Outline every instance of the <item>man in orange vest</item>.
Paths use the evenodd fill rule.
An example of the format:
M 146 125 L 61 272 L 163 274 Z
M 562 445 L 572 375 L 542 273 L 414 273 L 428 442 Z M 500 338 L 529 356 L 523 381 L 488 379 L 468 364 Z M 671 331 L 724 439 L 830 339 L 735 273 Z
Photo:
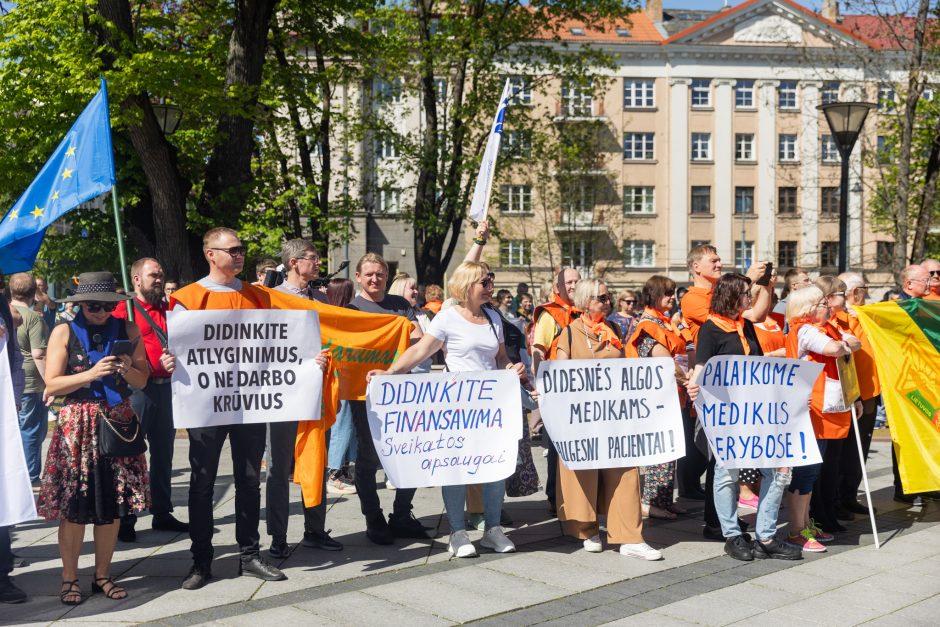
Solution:
M 923 268 L 929 273 L 929 280 L 928 291 L 923 298 L 926 300 L 940 300 L 940 261 L 933 259 L 926 259 L 922 264 Z
M 189 509 L 191 547 L 194 563 L 182 586 L 186 590 L 200 589 L 212 578 L 211 565 L 213 557 L 213 492 L 222 448 L 226 439 L 230 441 L 235 487 L 236 540 L 240 551 L 239 573 L 268 581 L 279 581 L 287 578 L 281 571 L 261 558 L 259 540 L 261 462 L 265 448 L 266 423 L 189 428 L 190 455 L 191 474 L 188 503 Z M 222 226 L 208 231 L 203 238 L 203 252 L 209 264 L 209 273 L 206 277 L 175 292 L 170 299 L 170 309 L 204 310 L 209 309 L 261 309 L 265 300 L 263 290 L 237 278 L 243 269 L 246 251 L 234 230 Z
M 532 348 L 532 364 L 533 372 L 537 375 L 540 361 L 553 359 L 561 331 L 571 323 L 581 313 L 572 305 L 575 288 L 581 279 L 580 273 L 572 268 L 563 268 L 555 277 L 551 301 L 538 306 L 533 313 L 534 333 Z M 543 432 L 548 452 L 547 462 L 548 466 L 545 490 L 552 515 L 556 512 L 555 492 L 558 458 L 557 452 L 547 433 Z

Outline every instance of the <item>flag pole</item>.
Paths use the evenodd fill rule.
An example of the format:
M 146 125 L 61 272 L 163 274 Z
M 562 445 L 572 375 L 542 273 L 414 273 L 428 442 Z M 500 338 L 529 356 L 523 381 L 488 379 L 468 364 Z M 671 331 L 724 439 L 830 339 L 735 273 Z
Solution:
M 123 230 L 121 224 L 121 218 L 118 200 L 117 186 L 116 183 L 112 186 L 111 195 L 112 205 L 114 214 L 117 244 L 122 277 L 122 281 L 125 291 L 129 295 L 133 293 L 130 288 L 129 275 L 126 260 L 124 245 Z M 128 306 L 126 309 L 129 322 L 134 322 L 134 314 L 133 307 Z
M 880 542 L 877 530 L 874 511 L 866 468 L 866 462 L 864 455 L 858 427 L 858 416 L 857 418 L 855 403 L 851 403 L 852 427 L 852 431 L 854 432 L 857 451 L 862 475 L 865 494 L 876 550 L 880 548 Z

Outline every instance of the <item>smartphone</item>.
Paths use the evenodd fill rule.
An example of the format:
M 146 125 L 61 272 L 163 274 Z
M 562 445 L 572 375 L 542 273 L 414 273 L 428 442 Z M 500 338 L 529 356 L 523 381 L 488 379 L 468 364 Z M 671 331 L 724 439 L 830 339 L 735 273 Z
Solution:
M 773 266 L 772 262 L 766 262 L 764 274 L 756 281 L 756 285 L 765 286 L 769 285 L 771 274 L 772 276 Z
M 128 340 L 117 340 L 112 343 L 109 356 L 114 356 L 125 355 L 132 356 L 135 350 L 137 344 L 136 340 L 132 341 Z

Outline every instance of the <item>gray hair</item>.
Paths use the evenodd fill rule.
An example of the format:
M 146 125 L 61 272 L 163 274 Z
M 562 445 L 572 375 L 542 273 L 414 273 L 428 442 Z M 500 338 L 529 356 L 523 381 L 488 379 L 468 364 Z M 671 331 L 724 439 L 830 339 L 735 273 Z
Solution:
M 298 238 L 285 241 L 281 248 L 280 252 L 281 262 L 284 264 L 285 268 L 289 266 L 290 259 L 296 259 L 302 257 L 306 251 L 316 251 L 315 247 L 309 240 Z
M 582 311 L 586 311 L 591 301 L 597 298 L 599 290 L 602 285 L 606 287 L 606 284 L 601 279 L 583 279 L 577 284 L 573 298 L 574 307 Z
M 849 292 L 866 284 L 864 277 L 860 273 L 854 272 L 844 272 L 837 277 L 844 282 L 846 291 Z

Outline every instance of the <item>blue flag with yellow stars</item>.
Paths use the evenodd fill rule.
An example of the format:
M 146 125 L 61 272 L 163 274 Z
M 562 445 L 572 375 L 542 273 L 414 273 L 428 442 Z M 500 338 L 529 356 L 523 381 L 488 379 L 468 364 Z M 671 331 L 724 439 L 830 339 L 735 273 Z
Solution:
M 102 78 L 100 90 L 81 114 L 30 185 L 0 222 L 0 270 L 7 274 L 31 270 L 47 227 L 67 212 L 111 189 L 115 182 L 115 175 L 106 83 Z

